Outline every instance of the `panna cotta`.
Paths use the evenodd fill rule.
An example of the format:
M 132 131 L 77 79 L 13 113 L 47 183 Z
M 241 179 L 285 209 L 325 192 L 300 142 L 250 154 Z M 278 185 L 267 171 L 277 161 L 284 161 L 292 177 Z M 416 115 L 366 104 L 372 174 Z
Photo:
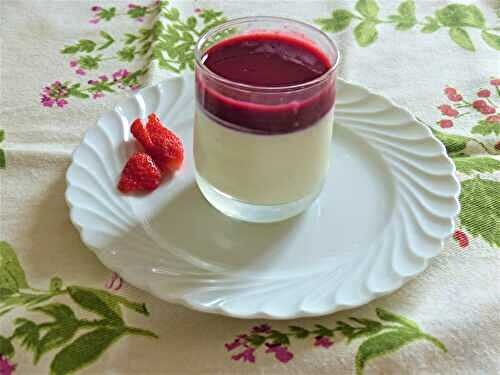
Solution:
M 299 213 L 309 205 L 320 192 L 329 166 L 335 96 L 335 69 L 338 59 L 338 51 L 328 37 L 310 26 L 293 21 L 269 17 L 257 17 L 231 21 L 201 39 L 197 47 L 196 92 L 196 106 L 193 149 L 198 185 L 208 201 L 225 214 L 247 221 L 262 222 L 279 221 Z M 283 23 L 296 27 L 299 32 L 283 31 Z M 265 23 L 268 27 L 259 27 L 258 23 Z M 323 38 L 319 43 L 317 33 Z M 305 28 L 309 35 L 300 30 Z

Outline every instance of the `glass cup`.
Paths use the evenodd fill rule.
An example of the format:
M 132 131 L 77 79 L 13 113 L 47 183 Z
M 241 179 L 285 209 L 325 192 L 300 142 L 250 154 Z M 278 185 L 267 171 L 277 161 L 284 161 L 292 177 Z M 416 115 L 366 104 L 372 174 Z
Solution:
M 217 209 L 228 216 L 248 222 L 276 222 L 297 215 L 308 207 L 320 193 L 329 167 L 335 93 L 336 69 L 340 58 L 339 51 L 334 42 L 323 32 L 305 23 L 279 17 L 249 17 L 229 21 L 202 35 L 195 48 L 196 70 L 196 101 L 194 135 L 194 153 L 196 180 L 200 190 L 207 200 Z M 319 50 L 328 61 L 327 70 L 319 76 L 307 82 L 283 86 L 256 86 L 233 81 L 225 78 L 208 68 L 204 62 L 210 49 L 229 38 L 245 38 L 250 35 L 271 35 L 290 40 L 294 43 L 306 43 L 309 47 Z

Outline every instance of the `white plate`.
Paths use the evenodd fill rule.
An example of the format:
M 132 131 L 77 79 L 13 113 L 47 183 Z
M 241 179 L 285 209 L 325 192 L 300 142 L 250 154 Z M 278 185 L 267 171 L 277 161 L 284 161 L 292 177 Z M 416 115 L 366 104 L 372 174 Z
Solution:
M 106 266 L 117 272 L 128 282 L 164 300 L 181 303 L 194 309 L 244 318 L 264 317 L 278 319 L 322 315 L 364 304 L 375 298 L 393 291 L 426 268 L 430 259 L 440 253 L 443 241 L 452 233 L 458 209 L 459 184 L 454 176 L 454 167 L 441 144 L 405 110 L 361 87 L 339 80 L 330 172 L 320 198 L 301 216 L 276 224 L 251 224 L 235 221 L 222 215 L 208 204 L 197 189 L 193 176 L 192 133 L 194 103 L 192 74 L 169 80 L 143 90 L 100 118 L 96 126 L 88 130 L 81 145 L 76 149 L 68 172 L 66 198 L 71 210 L 71 219 L 80 232 L 83 242 L 92 249 Z M 155 111 L 183 140 L 186 152 L 185 165 L 172 181 L 163 183 L 154 193 L 141 197 L 127 197 L 117 191 L 116 186 L 122 167 L 136 147 L 128 129 L 130 122 L 137 117 L 145 117 Z

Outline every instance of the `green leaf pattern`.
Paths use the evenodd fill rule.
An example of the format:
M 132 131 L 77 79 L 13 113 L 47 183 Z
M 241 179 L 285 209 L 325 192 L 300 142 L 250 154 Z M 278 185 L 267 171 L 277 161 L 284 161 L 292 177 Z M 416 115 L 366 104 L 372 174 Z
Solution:
M 482 39 L 491 47 L 495 49 L 500 51 L 500 35 L 497 35 L 487 31 L 483 30 L 481 34 Z
M 459 215 L 460 223 L 468 232 L 474 236 L 479 236 L 492 246 L 500 247 L 500 182 L 494 181 L 476 176 L 475 178 L 469 179 L 462 182 L 462 189 L 460 197 L 461 210 Z
M 63 304 L 55 303 L 36 308 L 32 311 L 37 311 L 42 312 L 54 318 L 54 321 L 46 325 L 47 332 L 41 337 L 37 344 L 34 361 L 37 362 L 47 352 L 63 345 L 73 338 L 79 327 L 79 322 L 75 315 L 69 306 Z
M 89 365 L 107 350 L 113 342 L 124 336 L 131 335 L 139 335 L 156 338 L 155 334 L 147 330 L 128 326 L 123 318 L 121 306 L 143 315 L 149 315 L 145 305 L 102 290 L 77 286 L 63 287 L 63 281 L 58 277 L 52 277 L 48 291 L 30 290 L 23 270 L 12 247 L 5 242 L 0 242 L 0 315 L 4 316 L 14 308 L 24 308 L 32 314 L 38 314 L 33 320 L 18 316 L 14 321 L 14 330 L 10 336 L 0 336 L 0 356 L 14 357 L 16 342 L 27 351 L 33 353 L 33 360 L 35 364 L 49 352 L 56 351 L 51 363 L 51 372 L 55 374 L 68 374 Z M 48 301 L 57 296 L 67 296 L 73 301 L 73 305 L 94 315 L 97 319 L 79 318 L 70 304 Z
M 353 17 L 352 13 L 348 11 L 343 9 L 339 9 L 332 12 L 331 18 L 319 19 L 317 21 L 320 26 L 324 31 L 329 32 L 338 32 L 342 31 L 347 28 L 350 24 Z
M 4 289 L 10 291 L 19 291 L 19 289 L 28 288 L 29 286 L 27 282 L 25 274 L 18 260 L 14 250 L 7 242 L 0 241 L 0 289 Z
M 376 27 L 376 23 L 372 21 L 367 20 L 358 24 L 354 30 L 355 37 L 359 45 L 363 47 L 371 44 L 377 39 L 378 33 Z
M 126 13 L 120 12 L 115 8 L 94 7 L 94 19 L 90 22 L 96 24 L 100 21 L 110 21 L 116 17 L 125 16 L 136 21 L 141 20 L 147 15 L 155 14 L 151 27 L 141 26 L 124 34 L 122 38 L 116 38 L 101 29 L 98 40 L 82 39 L 75 43 L 66 45 L 60 53 L 70 56 L 69 66 L 75 69 L 76 74 L 85 76 L 89 72 L 104 68 L 108 61 L 119 61 L 136 66 L 138 62 L 142 66 L 131 73 L 126 69 L 121 69 L 112 73 L 112 79 L 106 74 L 98 75 L 99 79 L 85 79 L 86 84 L 56 81 L 42 90 L 40 94 L 42 106 L 53 108 L 64 107 L 70 98 L 89 99 L 98 99 L 119 89 L 124 90 L 128 89 L 135 90 L 139 88 L 152 62 L 156 61 L 159 68 L 175 73 L 180 73 L 186 70 L 195 70 L 194 51 L 195 43 L 202 34 L 227 20 L 222 12 L 211 9 L 204 9 L 196 12 L 194 16 L 183 17 L 178 9 L 170 5 L 168 1 L 159 1 L 147 6 L 131 5 Z M 231 35 L 235 30 L 229 30 L 218 34 L 214 41 Z M 3 153 L 0 149 L 0 168 L 2 165 Z M 118 43 L 113 53 L 108 48 Z
M 232 351 L 237 349 L 245 351 L 251 351 L 253 356 L 263 346 L 267 347 L 266 354 L 273 348 L 278 348 L 282 355 L 279 360 L 286 363 L 293 358 L 293 354 L 289 351 L 294 340 L 314 339 L 314 346 L 329 348 L 341 339 L 340 335 L 346 339 L 346 344 L 350 344 L 353 340 L 363 339 L 358 348 L 355 358 L 355 368 L 358 375 L 362 374 L 367 364 L 374 359 L 391 353 L 417 340 L 426 341 L 443 351 L 447 351 L 445 345 L 438 339 L 422 331 L 414 321 L 398 315 L 381 308 L 377 308 L 376 313 L 380 321 L 368 318 L 350 317 L 349 322 L 337 320 L 334 328 L 316 324 L 312 330 L 297 325 L 289 326 L 287 331 L 277 330 L 266 324 L 253 327 L 251 333 L 247 335 L 238 335 L 234 341 L 225 344 L 227 350 Z M 240 360 L 241 353 L 230 357 L 234 360 Z
M 481 120 L 472 128 L 471 133 L 478 134 L 480 134 L 484 136 L 492 134 L 496 135 L 496 136 L 500 135 L 500 124 L 499 122 L 491 123 L 485 120 Z
M 355 6 L 355 9 L 363 16 L 369 19 L 375 19 L 377 16 L 379 12 L 379 8 L 377 2 L 374 0 L 358 0 Z
M 101 19 L 107 21 L 109 21 L 116 16 L 116 9 L 115 7 L 111 7 L 107 9 L 105 8 L 104 8 L 96 15 Z
M 391 353 L 414 341 L 422 338 L 422 334 L 418 331 L 401 328 L 384 332 L 378 335 L 373 336 L 364 341 L 359 347 L 355 358 L 356 374 L 361 375 L 368 361 Z
M 12 248 L 6 242 L 0 242 L 0 316 L 7 313 L 14 307 L 23 306 L 52 319 L 42 323 L 23 318 L 16 318 L 14 331 L 11 337 L 0 336 L 0 355 L 13 356 L 15 352 L 13 342 L 17 340 L 27 350 L 33 352 L 35 362 L 50 351 L 58 350 L 51 363 L 51 371 L 55 374 L 69 374 L 91 364 L 117 340 L 126 335 L 135 334 L 156 337 L 152 332 L 127 326 L 123 317 L 122 306 L 143 315 L 148 315 L 147 306 L 101 290 L 76 286 L 64 288 L 61 278 L 52 278 L 49 291 L 42 293 L 22 292 L 29 287 L 24 272 Z M 62 48 L 61 53 L 77 57 L 79 66 L 87 70 L 97 70 L 109 58 L 131 63 L 140 58 L 149 63 L 156 60 L 160 68 L 179 73 L 187 69 L 194 69 L 194 43 L 200 35 L 227 20 L 221 11 L 206 9 L 194 16 L 183 18 L 179 10 L 162 1 L 156 8 L 136 7 L 128 10 L 127 15 L 134 20 L 158 11 L 162 20 L 153 23 L 150 28 L 142 27 L 135 32 L 126 33 L 121 41 L 104 31 L 100 31 L 100 40 L 81 39 Z M 417 19 L 415 2 L 411 0 L 402 1 L 395 12 L 385 20 L 380 18 L 380 9 L 376 0 L 357 0 L 353 12 L 345 9 L 335 9 L 328 18 L 314 20 L 324 31 L 334 33 L 344 31 L 354 22 L 354 36 L 359 46 L 368 47 L 378 39 L 380 24 L 393 24 L 397 31 L 408 31 L 419 25 L 421 33 L 434 33 L 441 29 L 448 29 L 449 37 L 455 44 L 468 51 L 476 51 L 469 28 L 479 29 L 482 40 L 491 48 L 500 50 L 499 30 L 488 26 L 481 10 L 476 5 L 451 4 L 438 9 L 434 14 L 426 16 L 421 23 Z M 336 333 L 345 336 L 347 342 L 364 339 L 359 346 L 355 360 L 356 373 L 361 374 L 370 361 L 398 350 L 416 340 L 426 340 L 445 352 L 447 348 L 437 339 L 421 331 L 416 322 L 379 308 L 375 311 L 380 321 L 352 317 L 349 322 L 338 321 L 334 329 L 319 325 L 310 330 L 297 326 L 290 326 L 290 333 L 273 330 L 261 334 L 253 333 L 246 338 L 248 344 L 256 348 L 266 344 L 288 346 L 293 338 L 326 337 L 334 338 Z M 500 190 L 498 182 L 478 175 L 462 182 L 460 223 L 472 236 L 478 236 L 493 246 L 500 246 Z M 489 157 L 473 157 L 462 153 L 474 138 L 444 133 L 433 129 L 434 134 L 445 146 L 448 153 L 453 159 L 459 172 L 469 175 L 500 171 L 500 161 Z M 98 92 L 114 92 L 113 83 L 101 82 L 85 89 L 78 83 L 65 82 L 69 96 L 85 99 Z M 47 303 L 51 298 L 58 295 L 68 295 L 76 306 L 98 316 L 95 320 L 79 319 L 70 306 L 62 303 Z M 472 130 L 472 134 L 500 135 L 500 123 L 491 124 L 482 119 Z M 138 84 L 147 71 L 146 65 L 124 78 L 124 83 Z M 108 22 L 119 15 L 115 7 L 101 9 L 96 16 Z M 114 55 L 106 56 L 100 53 L 118 42 L 123 43 Z M 0 148 L 0 168 L 6 167 L 4 152 Z M 0 129 L 0 143 L 5 134 Z
M 477 157 L 463 156 L 453 158 L 456 168 L 460 172 L 470 175 L 474 172 L 491 173 L 500 170 L 500 161 L 496 159 L 489 157 Z
M 449 29 L 449 34 L 451 39 L 457 44 L 463 48 L 468 50 L 471 51 L 475 51 L 475 49 L 471 39 L 469 35 L 466 30 L 460 27 L 453 27 Z
M 436 13 L 437 18 L 440 23 L 445 26 L 452 27 L 464 27 L 468 26 L 473 27 L 480 28 L 484 27 L 485 21 L 484 17 L 481 11 L 475 5 L 451 4 L 443 8 L 439 9 Z
M 11 342 L 8 338 L 5 337 L 0 335 L 0 355 L 8 357 L 11 357 L 14 353 L 15 350 Z
M 79 53 L 91 53 L 97 50 L 102 50 L 106 49 L 112 45 L 116 40 L 108 33 L 104 31 L 100 31 L 99 35 L 102 37 L 103 41 L 99 44 L 93 40 L 87 39 L 83 39 L 72 45 L 68 45 L 64 47 L 60 52 L 64 54 L 73 55 Z
M 89 70 L 94 70 L 99 68 L 99 63 L 100 63 L 102 59 L 102 55 L 98 55 L 94 56 L 90 55 L 84 55 L 80 57 L 79 62 L 81 68 Z
M 397 315 L 390 312 L 382 308 L 376 308 L 376 313 L 379 318 L 384 321 L 398 323 L 410 329 L 414 329 L 418 330 L 418 325 L 413 321 L 402 316 Z
M 323 31 L 336 33 L 345 30 L 350 24 L 352 19 L 357 19 L 361 21 L 354 29 L 354 36 L 359 46 L 366 47 L 374 43 L 377 39 L 378 33 L 377 29 L 380 24 L 393 24 L 397 31 L 409 31 L 417 25 L 422 25 L 421 33 L 433 33 L 442 28 L 447 28 L 451 40 L 457 45 L 464 49 L 472 52 L 476 49 L 467 28 L 481 29 L 481 37 L 488 46 L 496 50 L 500 50 L 500 36 L 493 31 L 500 31 L 494 27 L 489 27 L 482 12 L 476 5 L 450 4 L 436 10 L 434 16 L 429 15 L 425 17 L 423 22 L 419 22 L 416 15 L 416 5 L 414 0 L 406 0 L 400 3 L 395 14 L 390 15 L 385 20 L 379 18 L 380 8 L 375 0 L 358 0 L 354 8 L 357 14 L 345 9 L 335 9 L 328 18 L 321 18 L 314 20 Z
M 491 77 L 489 89 L 482 88 L 474 94 L 475 98 L 467 100 L 460 94 L 458 99 L 448 104 L 439 106 L 438 109 L 446 116 L 456 119 L 480 113 L 482 118 L 470 129 L 471 135 L 478 134 L 487 137 L 492 137 L 494 144 L 492 148 L 488 138 L 482 141 L 473 137 L 458 135 L 444 132 L 431 128 L 432 132 L 444 145 L 448 154 L 455 164 L 457 172 L 470 177 L 461 181 L 461 193 L 459 198 L 461 206 L 459 217 L 459 228 L 467 232 L 456 231 L 454 237 L 461 247 L 468 247 L 467 233 L 474 237 L 479 237 L 493 247 L 500 247 L 500 181 L 489 179 L 487 174 L 497 173 L 500 169 L 500 141 L 494 137 L 500 135 L 500 117 L 497 112 L 500 90 L 496 79 Z M 447 13 L 441 14 L 441 18 L 446 17 L 447 22 L 458 22 L 479 27 L 484 24 L 484 20 L 475 6 L 461 6 L 449 8 Z M 475 155 L 473 150 L 479 146 L 486 155 Z M 444 93 L 451 92 L 457 95 L 458 91 L 454 88 L 446 87 Z M 478 107 L 477 103 L 483 103 L 487 109 Z M 453 124 L 450 120 L 440 120 L 438 124 L 447 121 Z
M 421 30 L 424 33 L 432 33 L 436 31 L 441 27 L 437 19 L 431 16 L 427 16 L 426 18 L 425 16 L 425 22 Z
M 467 144 L 470 140 L 470 138 L 465 136 L 449 134 L 444 133 L 437 130 L 431 127 L 431 130 L 438 140 L 442 142 L 445 147 L 448 154 L 451 155 L 455 153 L 460 152 L 466 148 Z
M 39 344 L 40 332 L 40 328 L 38 324 L 31 320 L 23 318 L 16 318 L 15 323 L 16 327 L 12 336 L 13 339 L 21 339 L 21 345 L 27 350 L 31 351 L 36 352 Z
M 415 14 L 415 4 L 413 0 L 407 0 L 400 4 L 398 8 L 398 14 L 390 16 L 389 15 L 389 19 L 396 24 L 396 30 L 403 31 L 411 29 L 417 22 Z
M 102 327 L 78 337 L 78 338 L 59 352 L 54 358 L 51 364 L 51 373 L 55 375 L 63 375 L 72 373 L 92 363 L 114 342 L 120 338 L 124 333 L 124 329 L 108 328 Z
M 100 35 L 104 38 L 104 42 L 96 49 L 98 50 L 102 50 L 107 48 L 111 46 L 115 41 L 113 37 L 108 33 L 104 31 L 100 31 Z
M 121 310 L 117 302 L 110 293 L 93 289 L 75 286 L 67 287 L 70 296 L 73 300 L 84 309 L 97 314 L 105 318 L 118 323 L 119 325 L 123 323 Z

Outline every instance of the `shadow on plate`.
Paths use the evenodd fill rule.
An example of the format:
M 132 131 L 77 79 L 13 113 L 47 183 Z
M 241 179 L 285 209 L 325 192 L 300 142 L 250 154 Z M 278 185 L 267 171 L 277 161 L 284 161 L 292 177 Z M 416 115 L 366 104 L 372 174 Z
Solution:
M 291 231 L 298 226 L 302 219 L 302 215 L 282 222 L 271 224 L 253 224 L 235 220 L 225 216 L 210 205 L 204 198 L 194 182 L 180 191 L 169 203 L 160 208 L 149 220 L 150 232 L 163 248 L 170 248 L 174 247 L 191 255 L 202 259 L 207 262 L 212 262 L 224 267 L 236 268 L 249 267 L 258 263 L 264 256 L 268 262 L 274 251 L 278 254 L 280 242 L 284 240 Z

